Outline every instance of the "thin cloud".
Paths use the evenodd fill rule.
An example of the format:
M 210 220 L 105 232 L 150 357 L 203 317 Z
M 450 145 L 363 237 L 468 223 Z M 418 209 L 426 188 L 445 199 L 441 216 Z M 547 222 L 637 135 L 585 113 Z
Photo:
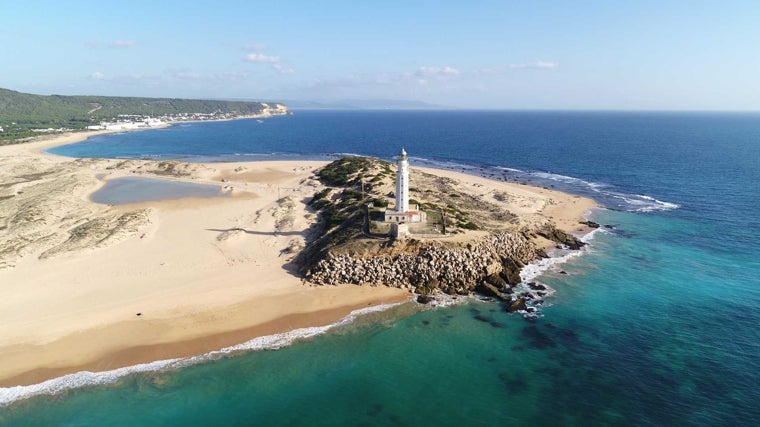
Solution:
M 282 75 L 290 75 L 295 73 L 294 69 L 283 64 L 282 58 L 278 56 L 273 55 L 269 55 L 262 53 L 249 53 L 245 55 L 244 60 L 245 62 L 263 64 L 268 64 L 274 70 L 278 73 Z
M 419 85 L 426 85 L 432 81 L 446 81 L 451 79 L 460 75 L 460 70 L 449 66 L 437 67 L 422 66 L 413 75 Z M 405 75 L 401 75 L 404 80 L 407 76 Z
M 244 60 L 247 62 L 262 63 L 266 63 L 275 64 L 280 63 L 281 59 L 279 56 L 275 56 L 258 53 L 250 53 L 246 55 Z
M 134 85 L 154 87 L 160 86 L 165 81 L 161 76 L 145 75 L 141 74 L 121 75 L 111 76 L 99 71 L 95 71 L 89 75 L 89 79 L 109 84 Z
M 132 47 L 137 45 L 137 41 L 133 40 L 115 40 L 110 42 L 109 41 L 108 47 L 116 49 L 124 49 Z
M 512 64 L 508 67 L 511 69 L 552 69 L 556 68 L 560 65 L 556 62 L 536 61 L 537 62 L 529 63 Z
M 438 82 L 445 82 L 458 77 L 463 74 L 458 69 L 448 66 L 437 67 L 431 66 L 423 66 L 412 72 L 386 73 L 352 74 L 341 76 L 335 76 L 328 78 L 318 78 L 306 84 L 303 88 L 310 89 L 337 88 L 343 89 L 361 87 L 400 87 L 411 83 L 424 86 Z
M 283 65 L 278 63 L 274 63 L 271 67 L 279 73 L 285 75 L 290 75 L 295 73 L 295 72 L 292 68 L 283 66 Z
M 450 78 L 459 75 L 460 71 L 457 69 L 449 66 L 439 67 L 428 67 L 424 66 L 419 68 L 415 74 L 419 77 L 424 77 L 431 78 L 429 77 L 440 78 Z

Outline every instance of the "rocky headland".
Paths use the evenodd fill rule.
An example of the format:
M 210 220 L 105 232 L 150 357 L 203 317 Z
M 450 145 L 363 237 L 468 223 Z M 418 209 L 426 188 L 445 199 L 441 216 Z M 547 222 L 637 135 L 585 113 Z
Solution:
M 352 160 L 343 159 L 326 166 L 318 175 L 324 187 L 314 197 L 311 204 L 321 213 L 321 232 L 300 254 L 301 271 L 307 281 L 317 285 L 334 285 L 345 284 L 398 287 L 416 293 L 419 302 L 429 302 L 438 293 L 453 295 L 467 295 L 477 293 L 504 301 L 507 311 L 533 312 L 530 301 L 539 301 L 551 291 L 541 284 L 523 282 L 519 273 L 525 265 L 546 256 L 546 249 L 553 246 L 571 250 L 579 250 L 585 244 L 570 233 L 557 227 L 553 218 L 540 211 L 548 205 L 560 205 L 559 201 L 548 197 L 539 205 L 538 216 L 532 218 L 514 213 L 508 207 L 536 203 L 535 194 L 531 200 L 519 193 L 490 189 L 485 195 L 478 183 L 465 183 L 454 179 L 418 172 L 412 178 L 415 201 L 432 212 L 450 212 L 449 233 L 394 239 L 370 232 L 370 211 L 361 206 L 369 202 L 386 206 L 392 180 L 387 163 L 372 159 L 356 158 Z M 577 216 L 575 224 L 588 226 Z

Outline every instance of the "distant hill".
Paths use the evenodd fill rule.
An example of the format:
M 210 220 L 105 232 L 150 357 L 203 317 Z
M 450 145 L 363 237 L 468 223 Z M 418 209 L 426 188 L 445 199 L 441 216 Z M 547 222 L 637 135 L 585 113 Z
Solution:
M 64 127 L 74 129 L 82 129 L 89 125 L 114 118 L 119 115 L 149 115 L 154 116 L 193 113 L 209 114 L 217 112 L 244 115 L 258 114 L 267 109 L 267 105 L 260 102 L 205 100 L 130 97 L 41 95 L 29 94 L 0 88 L 0 126 L 6 131 L 0 134 L 0 139 L 28 136 L 30 128 L 55 128 Z

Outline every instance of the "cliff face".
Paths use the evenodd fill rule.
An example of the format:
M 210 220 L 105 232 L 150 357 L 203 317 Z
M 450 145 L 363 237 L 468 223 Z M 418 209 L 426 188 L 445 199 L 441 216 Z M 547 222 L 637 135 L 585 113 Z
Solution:
M 267 117 L 292 114 L 288 108 L 284 104 L 276 103 L 261 103 L 262 108 L 261 112 L 256 114 L 256 116 L 261 117 Z
M 443 244 L 437 241 L 421 242 L 413 239 L 406 241 L 394 241 L 363 253 L 329 252 L 306 273 L 307 280 L 316 284 L 358 284 L 381 285 L 410 288 L 421 294 L 428 294 L 436 290 L 451 294 L 467 294 L 485 283 L 491 283 L 499 292 L 509 292 L 509 286 L 519 283 L 519 270 L 527 263 L 537 258 L 538 254 L 535 246 L 521 233 L 495 233 L 476 241 L 465 244 Z

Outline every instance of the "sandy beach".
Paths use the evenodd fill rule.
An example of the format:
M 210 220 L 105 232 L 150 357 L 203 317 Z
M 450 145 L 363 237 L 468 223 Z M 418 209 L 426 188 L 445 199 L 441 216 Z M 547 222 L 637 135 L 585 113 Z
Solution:
M 286 161 L 194 164 L 135 160 L 73 159 L 42 153 L 44 149 L 81 140 L 97 133 L 90 132 L 51 137 L 35 142 L 0 147 L 0 387 L 31 384 L 81 370 L 100 371 L 152 361 L 200 354 L 265 335 L 333 323 L 358 308 L 408 300 L 411 295 L 397 288 L 341 286 L 316 287 L 302 282 L 290 261 L 304 244 L 316 217 L 304 204 L 320 186 L 311 174 L 326 162 Z M 434 169 L 424 171 L 458 180 L 465 192 L 490 199 L 496 191 L 510 195 L 500 203 L 519 217 L 521 226 L 549 221 L 568 231 L 579 230 L 578 221 L 595 204 L 591 200 L 549 190 Z M 108 180 L 127 176 L 140 176 L 217 185 L 231 195 L 223 198 L 193 198 L 113 206 L 93 203 L 88 197 Z

